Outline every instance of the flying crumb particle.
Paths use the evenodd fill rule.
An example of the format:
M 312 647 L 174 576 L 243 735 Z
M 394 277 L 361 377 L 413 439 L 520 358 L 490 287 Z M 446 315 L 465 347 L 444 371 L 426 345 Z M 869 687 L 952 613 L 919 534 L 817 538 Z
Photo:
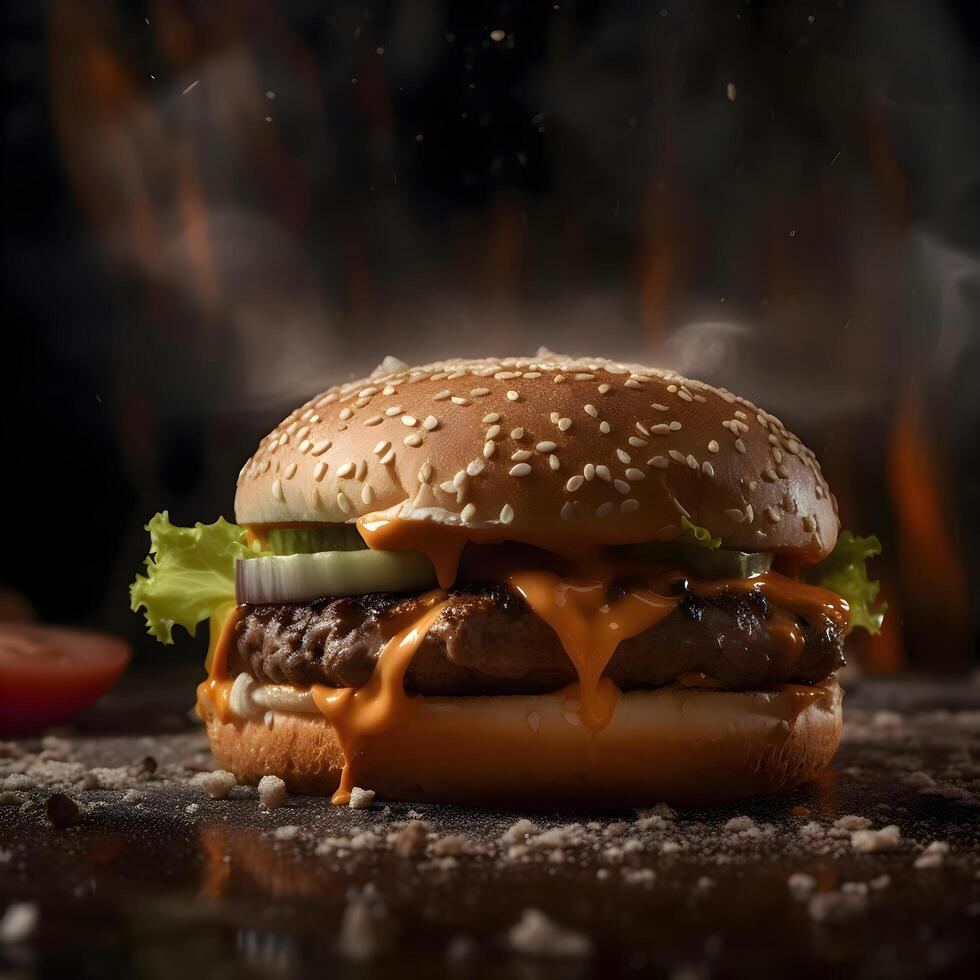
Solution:
M 509 828 L 501 835 L 500 839 L 503 843 L 510 844 L 516 844 L 525 842 L 530 837 L 539 833 L 540 831 L 539 827 L 530 820 L 524 818 L 519 820 Z
M 865 817 L 854 815 L 846 815 L 835 820 L 833 826 L 836 828 L 848 831 L 864 830 L 870 828 L 872 821 Z
M 279 808 L 285 803 L 288 794 L 285 782 L 279 776 L 267 775 L 261 778 L 258 785 L 259 803 L 260 808 L 264 810 L 271 810 Z
M 808 913 L 811 919 L 817 922 L 842 923 L 861 916 L 865 913 L 867 906 L 867 897 L 865 893 L 858 891 L 830 891 L 816 894 L 810 900 L 808 904 Z
M 39 917 L 39 911 L 36 904 L 27 902 L 15 902 L 8 906 L 0 921 L 0 943 L 7 944 L 20 943 L 29 938 L 36 928 Z
M 889 825 L 879 830 L 858 830 L 851 833 L 851 843 L 854 850 L 864 853 L 885 852 L 897 849 L 901 841 L 901 833 L 897 825 Z
M 54 793 L 45 801 L 45 811 L 48 822 L 56 829 L 64 830 L 78 823 L 81 817 L 81 809 L 76 801 L 62 793 Z
M 193 776 L 190 781 L 191 785 L 202 789 L 210 796 L 215 799 L 225 799 L 237 783 L 236 777 L 231 773 L 222 769 L 209 772 L 199 773 Z
M 733 82 L 729 82 L 726 88 L 726 92 L 728 100 L 734 102 L 737 98 L 737 90 L 735 85 Z
M 372 805 L 376 795 L 375 791 L 358 787 L 354 787 L 351 791 L 349 805 L 350 809 L 363 809 Z
M 561 958 L 584 958 L 592 953 L 592 944 L 589 938 L 581 933 L 564 929 L 539 910 L 530 908 L 525 909 L 520 920 L 507 932 L 507 944 L 514 952 L 529 956 Z
M 273 830 L 273 837 L 279 840 L 283 840 L 287 841 L 296 839 L 299 835 L 301 831 L 300 827 L 296 825 L 284 825 L 278 827 Z
M 491 40 L 497 43 L 501 42 L 505 39 L 506 35 L 505 31 L 500 29 L 496 29 L 490 32 L 490 36 Z
M 349 902 L 344 913 L 338 945 L 338 952 L 346 959 L 357 961 L 364 961 L 374 958 L 384 947 L 384 934 L 374 912 L 365 897 L 356 894 Z
M 196 803 L 190 803 L 185 808 L 185 812 L 188 814 L 193 814 L 197 812 L 200 808 L 200 804 Z
M 755 826 L 754 820 L 750 817 L 745 815 L 731 818 L 725 823 L 725 829 L 728 831 L 740 832 L 749 830 Z

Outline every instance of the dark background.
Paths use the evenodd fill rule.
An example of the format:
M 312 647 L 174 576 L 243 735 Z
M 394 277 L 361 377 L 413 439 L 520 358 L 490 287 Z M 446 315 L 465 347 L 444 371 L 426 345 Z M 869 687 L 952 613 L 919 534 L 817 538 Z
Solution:
M 153 2 L 6 0 L 4 32 L 4 482 L 8 492 L 2 584 L 29 599 L 43 620 L 96 625 L 126 634 L 147 657 L 182 655 L 150 648 L 125 591 L 146 552 L 145 518 L 165 506 L 180 523 L 231 515 L 236 473 L 260 437 L 309 393 L 370 370 L 387 352 L 412 362 L 444 356 L 533 352 L 537 347 L 650 361 L 727 385 L 777 413 L 819 453 L 848 527 L 881 535 L 887 553 L 877 564 L 892 611 L 881 639 L 854 638 L 867 670 L 968 670 L 975 661 L 980 511 L 980 22 L 976 1 L 481 3 Z

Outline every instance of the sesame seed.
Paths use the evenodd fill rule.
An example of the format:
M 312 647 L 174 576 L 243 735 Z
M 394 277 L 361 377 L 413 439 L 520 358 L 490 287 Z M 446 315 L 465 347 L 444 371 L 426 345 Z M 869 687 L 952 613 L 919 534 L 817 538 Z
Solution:
M 698 463 L 696 459 L 693 455 L 689 454 L 687 457 L 687 463 L 692 469 L 697 470 L 698 468 Z
M 345 478 L 353 473 L 355 468 L 353 462 L 348 461 L 340 466 L 337 471 L 337 476 L 341 478 Z
M 323 439 L 314 445 L 311 450 L 311 454 L 314 456 L 322 455 L 332 444 L 329 439 Z
M 591 481 L 595 478 L 596 469 L 595 464 L 589 463 L 584 465 L 583 473 L 585 481 Z
M 720 449 L 719 443 L 715 440 L 710 440 L 707 445 L 708 450 L 712 453 L 718 453 Z
M 670 431 L 670 427 L 665 423 L 652 425 L 650 430 L 652 434 L 661 435 L 668 435 Z
M 391 406 L 385 410 L 385 414 L 390 417 L 393 417 L 402 413 L 403 411 L 402 407 L 398 405 L 394 405 L 396 406 Z
M 386 466 L 393 462 L 396 456 L 394 448 L 392 448 L 380 459 L 380 463 Z
M 457 405 L 464 406 L 470 404 L 469 400 L 463 397 L 459 396 L 453 396 L 451 399 L 452 403 Z
M 620 512 L 624 514 L 632 513 L 639 509 L 639 501 L 633 498 L 629 498 L 621 502 L 620 507 Z
M 401 417 L 402 424 L 408 427 L 413 427 L 418 424 L 418 420 L 413 415 L 406 414 Z
M 785 448 L 791 455 L 797 455 L 800 451 L 800 444 L 795 440 L 791 439 L 785 444 Z
M 619 479 L 615 479 L 612 484 L 616 490 L 622 494 L 628 493 L 631 489 L 628 483 Z
M 642 387 L 639 381 L 635 379 L 631 378 L 624 382 L 625 387 L 634 389 L 638 389 Z
M 654 410 L 661 412 L 668 412 L 668 407 L 662 404 L 656 403 L 652 403 L 651 406 Z
M 502 524 L 509 524 L 513 521 L 514 515 L 513 509 L 509 504 L 505 504 L 501 510 L 499 519 Z
M 563 383 L 565 380 L 565 376 L 562 374 L 558 374 L 554 376 L 553 382 L 557 384 Z
M 362 459 L 358 461 L 355 472 L 355 478 L 359 480 L 363 480 L 366 473 L 367 465 L 366 461 Z
M 321 481 L 327 470 L 327 464 L 320 460 L 315 466 L 313 472 L 314 479 L 318 482 Z
M 598 417 L 598 411 L 593 404 L 587 404 L 583 407 L 585 412 L 592 417 Z
M 588 373 L 577 373 L 573 376 L 575 380 L 594 380 L 594 374 Z
M 379 455 L 384 453 L 390 446 L 390 442 L 382 440 L 375 446 L 373 450 L 374 454 Z
M 606 482 L 610 482 L 612 478 L 608 467 L 604 465 L 597 465 L 595 468 L 596 475 Z
M 466 471 L 469 476 L 475 476 L 484 470 L 486 463 L 481 459 L 474 459 L 466 466 Z
M 426 462 L 421 467 L 418 474 L 419 483 L 428 484 L 431 479 L 432 473 L 432 466 L 430 462 Z
M 299 446 L 299 451 L 302 453 L 306 453 L 310 448 L 312 444 L 309 439 L 304 439 Z
M 560 469 L 560 462 L 557 456 L 551 453 L 548 460 L 550 469 L 554 471 Z
M 606 394 L 610 389 L 610 385 L 607 383 L 603 383 L 598 386 L 598 390 L 600 394 Z
M 670 431 L 678 431 L 682 428 L 682 424 L 678 421 L 674 420 L 669 423 L 669 427 Z
M 373 490 L 369 484 L 364 484 L 361 491 L 361 498 L 363 503 L 367 505 L 371 505 L 373 498 Z
M 491 440 L 495 439 L 500 436 L 501 432 L 501 426 L 496 424 L 491 426 L 488 430 L 486 434 L 486 439 Z
M 771 506 L 766 509 L 765 513 L 770 522 L 775 523 L 779 523 L 782 518 L 778 511 L 775 507 Z
M 451 394 L 449 390 L 445 389 L 433 395 L 433 400 L 438 401 L 444 400 L 450 398 Z
M 617 458 L 623 463 L 627 463 L 631 462 L 631 456 L 622 449 L 617 449 L 616 452 Z
M 667 391 L 672 394 L 677 393 L 678 389 L 677 385 L 672 384 L 667 386 Z
M 381 423 L 383 421 L 383 417 L 380 415 L 375 415 L 363 421 L 366 426 L 374 426 Z
M 596 512 L 596 516 L 600 518 L 604 518 L 608 517 L 614 508 L 614 504 L 611 502 L 605 502 L 597 507 Z
M 715 474 L 712 464 L 708 461 L 704 461 L 701 466 L 701 469 L 704 474 L 710 478 L 713 478 Z
M 525 378 L 530 379 L 535 379 L 541 377 L 541 372 L 526 372 L 524 375 Z
M 544 453 L 548 452 L 549 453 L 553 451 L 557 448 L 557 444 L 551 441 L 543 441 L 538 443 L 535 447 L 537 451 Z
M 521 462 L 528 460 L 532 457 L 533 453 L 527 450 L 518 450 L 512 454 L 510 458 L 512 461 Z
M 468 503 L 463 509 L 461 513 L 461 520 L 465 523 L 469 522 L 476 516 L 476 506 L 472 503 Z
M 457 487 L 453 481 L 445 481 L 439 485 L 439 489 L 445 493 L 454 494 L 457 492 Z
M 531 466 L 525 462 L 521 462 L 512 467 L 509 471 L 509 475 L 516 477 L 523 477 L 531 473 Z
M 487 395 L 490 393 L 490 389 L 485 387 L 479 387 L 477 388 L 471 389 L 470 394 L 473 397 L 482 397 Z
M 294 462 L 289 464 L 286 468 L 284 472 L 284 478 L 287 480 L 291 479 L 295 474 L 297 470 L 297 464 Z
M 743 439 L 739 438 L 735 440 L 735 448 L 739 453 L 744 454 L 747 452 Z
M 520 398 L 520 394 L 515 390 L 507 390 L 506 395 L 507 399 L 511 401 L 518 401 Z
M 403 440 L 405 445 L 414 448 L 421 446 L 423 442 L 422 437 L 417 433 L 412 433 Z
M 788 479 L 790 475 L 788 468 L 784 465 L 779 465 L 776 469 L 777 474 L 784 479 Z
M 782 462 L 783 458 L 782 452 L 778 448 L 771 450 L 773 458 L 777 464 Z
M 735 508 L 725 510 L 725 515 L 735 523 L 741 523 L 744 519 L 745 516 L 742 510 Z
M 349 500 L 343 492 L 339 492 L 337 495 L 337 504 L 341 511 L 346 514 L 350 514 L 352 510 L 352 506 Z
M 557 424 L 559 420 L 559 413 L 552 411 L 549 416 L 550 420 L 553 424 Z
M 574 507 L 570 501 L 566 501 L 562 507 L 560 514 L 562 520 L 569 520 L 574 514 Z
M 558 420 L 557 424 L 558 428 L 562 431 L 567 431 L 571 428 L 572 422 L 568 417 L 563 417 Z
M 690 402 L 694 401 L 692 395 L 688 392 L 686 388 L 681 388 L 678 392 L 679 397 L 684 400 Z
M 433 431 L 439 427 L 439 420 L 434 416 L 430 415 L 422 422 L 422 427 L 427 431 Z
M 344 421 L 348 420 L 352 417 L 353 413 L 352 409 L 346 407 L 340 412 L 339 417 Z
M 574 475 L 566 482 L 566 490 L 572 493 L 576 492 L 583 484 L 585 478 L 581 475 Z
M 679 451 L 672 449 L 668 451 L 668 455 L 676 462 L 681 463 L 686 463 L 686 458 Z
M 491 424 L 499 422 L 500 418 L 499 413 L 493 412 L 485 416 L 482 420 L 483 424 Z
M 753 508 L 751 504 L 747 504 L 745 508 L 746 519 L 748 523 L 752 523 L 754 520 L 754 515 Z
M 632 467 L 626 470 L 625 474 L 628 480 L 636 481 L 644 479 L 645 475 L 642 470 Z
M 468 479 L 465 469 L 461 469 L 453 476 L 453 485 L 458 490 L 462 490 L 464 487 Z
M 636 436 L 630 436 L 628 440 L 628 444 L 633 447 L 638 448 L 644 447 L 648 445 L 647 441 Z
M 606 420 L 602 420 L 599 425 L 600 432 L 603 434 L 608 434 L 612 431 L 610 425 Z
M 372 386 L 373 387 L 367 387 L 363 389 L 359 392 L 359 397 L 364 398 L 369 398 L 373 395 L 377 393 L 378 389 Z
M 488 441 L 484 444 L 483 451 L 483 456 L 488 459 L 492 457 L 495 451 L 496 447 L 496 443 L 492 441 Z
M 494 374 L 495 380 L 509 380 L 519 376 L 513 372 L 505 371 L 501 371 Z
M 813 516 L 807 515 L 802 518 L 803 527 L 807 532 L 812 533 L 816 528 L 816 522 Z
M 515 440 L 519 440 L 523 439 L 524 435 L 524 431 L 523 427 L 517 427 L 511 431 L 511 438 Z
M 284 501 L 284 493 L 280 479 L 274 479 L 272 487 L 273 496 L 280 501 Z

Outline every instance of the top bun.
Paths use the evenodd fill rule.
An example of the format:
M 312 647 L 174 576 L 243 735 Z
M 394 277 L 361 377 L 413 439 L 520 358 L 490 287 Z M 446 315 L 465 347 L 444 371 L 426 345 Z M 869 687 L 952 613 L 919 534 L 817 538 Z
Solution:
M 682 516 L 721 538 L 725 549 L 795 553 L 815 562 L 833 550 L 839 528 L 836 504 L 813 454 L 772 415 L 728 391 L 663 370 L 601 359 L 574 359 L 541 350 L 536 357 L 446 361 L 414 368 L 389 357 L 366 379 L 330 388 L 294 411 L 264 439 L 240 472 L 234 508 L 239 524 L 350 522 L 371 513 L 473 528 L 502 528 L 515 540 L 556 535 L 609 544 L 671 539 L 680 533 Z

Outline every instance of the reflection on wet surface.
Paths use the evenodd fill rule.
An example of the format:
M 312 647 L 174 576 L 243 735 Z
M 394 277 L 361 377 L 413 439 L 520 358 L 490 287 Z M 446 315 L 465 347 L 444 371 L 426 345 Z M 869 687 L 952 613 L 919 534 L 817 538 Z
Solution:
M 189 771 L 209 765 L 200 731 L 171 721 L 172 731 L 109 735 L 92 730 L 41 746 L 24 742 L 21 761 L 0 755 L 0 791 L 25 795 L 0 808 L 0 910 L 12 902 L 36 903 L 41 914 L 33 932 L 0 945 L 0 963 L 10 976 L 174 976 L 287 977 L 395 972 L 402 977 L 469 974 L 527 978 L 634 975 L 639 970 L 679 976 L 837 975 L 842 971 L 878 976 L 967 975 L 977 956 L 980 925 L 980 691 L 892 682 L 864 686 L 849 698 L 847 736 L 833 771 L 816 784 L 787 796 L 686 813 L 530 814 L 377 802 L 366 810 L 332 807 L 323 799 L 290 798 L 280 810 L 261 812 L 253 789 L 237 787 L 228 799 L 214 801 L 186 782 Z M 72 784 L 65 792 L 86 805 L 77 825 L 58 831 L 49 826 L 42 804 L 60 777 Z M 853 835 L 898 825 L 901 841 L 891 850 L 876 836 L 861 851 Z M 524 921 L 527 909 L 541 909 L 552 933 Z M 922 860 L 932 841 L 948 842 L 949 852 Z M 132 767 L 150 753 L 159 764 L 152 774 Z M 102 788 L 78 788 L 94 778 Z

